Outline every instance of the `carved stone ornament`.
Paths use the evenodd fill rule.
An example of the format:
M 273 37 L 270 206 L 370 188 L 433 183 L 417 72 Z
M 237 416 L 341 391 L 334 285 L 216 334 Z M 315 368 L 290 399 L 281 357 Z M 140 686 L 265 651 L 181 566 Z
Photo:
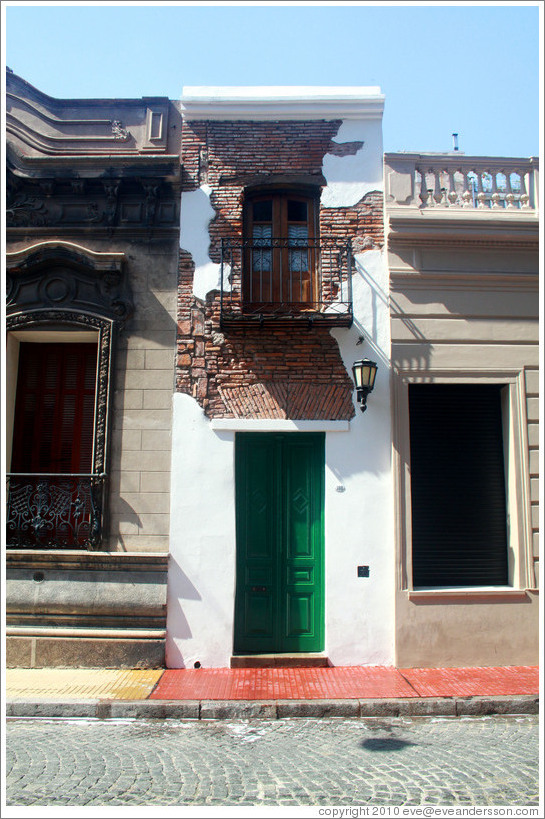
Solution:
M 128 281 L 122 266 L 123 254 L 97 253 L 66 242 L 45 242 L 22 251 L 7 254 L 7 315 L 51 309 L 77 311 L 115 321 L 119 325 L 123 325 L 132 313 L 133 307 Z
M 6 221 L 8 226 L 17 227 L 40 227 L 48 224 L 48 211 L 43 202 L 39 200 L 35 197 L 24 194 L 17 194 L 7 203 L 6 214 Z
M 144 223 L 148 226 L 152 226 L 155 216 L 159 195 L 160 183 L 155 180 L 140 180 L 145 193 L 145 212 Z
M 112 133 L 115 139 L 125 141 L 130 138 L 130 132 L 124 128 L 121 121 L 115 120 L 111 122 Z

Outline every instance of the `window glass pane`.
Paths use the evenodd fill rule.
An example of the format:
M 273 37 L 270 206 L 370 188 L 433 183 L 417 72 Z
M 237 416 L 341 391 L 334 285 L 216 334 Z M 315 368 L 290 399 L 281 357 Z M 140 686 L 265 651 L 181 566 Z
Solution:
M 307 203 L 303 201 L 291 200 L 288 200 L 288 222 L 307 222 Z
M 264 201 L 258 201 L 253 203 L 253 220 L 260 222 L 272 222 L 272 200 L 266 200 Z
M 270 249 L 271 245 L 272 227 L 269 225 L 253 225 L 252 257 L 252 270 L 259 272 L 270 272 L 272 268 L 272 253 Z
M 308 230 L 307 226 L 297 225 L 288 225 L 288 243 L 290 248 L 297 247 L 306 249 L 302 250 L 290 250 L 289 255 L 289 268 L 291 272 L 308 272 Z

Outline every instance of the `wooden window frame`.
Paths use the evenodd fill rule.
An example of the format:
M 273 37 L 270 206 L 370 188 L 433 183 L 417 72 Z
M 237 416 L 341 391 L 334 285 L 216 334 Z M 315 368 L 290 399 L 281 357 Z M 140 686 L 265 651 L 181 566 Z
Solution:
M 243 303 L 251 310 L 258 308 L 274 311 L 282 307 L 288 307 L 293 310 L 317 309 L 320 298 L 318 274 L 319 206 L 319 190 L 283 187 L 263 187 L 246 192 L 243 207 L 244 268 L 242 294 Z M 289 224 L 297 224 L 297 220 L 289 221 L 289 201 L 304 203 L 307 207 L 307 220 L 300 223 L 307 227 L 308 251 L 308 271 L 302 271 L 294 292 L 294 282 L 289 265 L 289 254 L 297 250 L 297 246 L 289 248 Z M 253 206 L 257 203 L 271 201 L 271 220 L 258 220 L 261 225 L 271 224 L 271 243 L 270 256 L 270 272 L 258 274 L 253 268 L 253 250 L 254 226 Z M 263 283 L 263 276 L 269 274 L 269 282 Z M 255 290 L 259 290 L 259 298 L 255 297 Z M 256 276 L 260 275 L 259 285 Z

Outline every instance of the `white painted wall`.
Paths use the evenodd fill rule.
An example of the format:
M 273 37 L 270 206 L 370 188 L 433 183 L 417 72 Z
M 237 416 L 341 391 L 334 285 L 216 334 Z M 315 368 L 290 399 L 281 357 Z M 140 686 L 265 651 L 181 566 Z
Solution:
M 197 190 L 182 193 L 180 216 L 180 247 L 191 253 L 195 266 L 193 285 L 193 294 L 198 298 L 204 301 L 208 292 L 219 289 L 221 280 L 221 265 L 211 261 L 209 254 L 210 238 L 208 228 L 210 223 L 215 216 L 215 211 L 210 201 L 211 189 L 209 185 L 203 184 Z M 229 280 L 230 266 L 224 265 L 224 290 L 230 290 Z
M 362 413 L 358 406 L 348 434 L 326 436 L 326 641 L 327 653 L 334 665 L 372 664 L 392 665 L 394 657 L 394 530 L 393 481 L 391 459 L 390 364 L 389 360 L 390 340 L 388 297 L 388 276 L 384 254 L 376 249 L 355 255 L 356 269 L 353 277 L 354 323 L 350 330 L 339 329 L 330 331 L 337 340 L 346 369 L 349 373 L 355 360 L 367 357 L 377 362 L 378 368 L 374 390 L 368 399 L 366 412 Z M 370 578 L 357 578 L 357 565 L 369 565 Z M 365 343 L 357 344 L 363 334 Z
M 338 143 L 355 142 L 363 142 L 363 146 L 354 154 L 340 157 L 328 153 L 324 158 L 322 171 L 328 185 L 322 190 L 321 203 L 323 207 L 345 207 L 354 205 L 366 194 L 372 191 L 382 191 L 384 187 L 383 182 L 383 152 L 381 119 L 347 120 L 342 123 L 333 141 Z
M 172 443 L 170 563 L 168 573 L 166 667 L 193 667 L 196 661 L 204 667 L 226 667 L 232 654 L 235 577 L 234 432 L 213 431 L 203 411 L 193 398 L 184 394 L 175 394 L 173 409 L 173 438 Z
M 385 254 L 378 250 L 370 250 L 355 255 L 355 271 L 353 277 L 353 300 L 354 322 L 350 330 L 333 330 L 345 367 L 350 374 L 355 359 L 369 358 L 377 362 L 378 368 L 374 391 L 369 398 L 366 412 L 362 414 L 358 406 L 349 434 L 326 436 L 326 652 L 334 665 L 369 664 L 392 664 L 394 659 L 394 579 L 393 480 L 391 462 L 390 359 L 389 278 Z M 340 157 L 325 155 L 322 170 L 327 184 L 322 193 L 321 204 L 326 207 L 347 207 L 355 205 L 366 193 L 383 190 L 383 156 L 381 119 L 343 121 L 334 141 L 339 143 L 362 141 L 364 146 L 355 154 Z M 357 565 L 369 566 L 370 578 L 357 578 Z M 358 343 L 363 335 L 364 343 Z
M 393 516 L 391 498 L 388 371 L 382 366 L 365 415 L 358 411 L 347 432 L 343 423 L 333 431 L 326 431 L 325 532 L 326 599 L 325 652 L 334 665 L 387 664 L 393 663 Z M 171 505 L 171 546 L 167 606 L 167 666 L 192 668 L 197 661 L 204 667 L 228 667 L 232 653 L 234 609 L 236 547 L 234 473 L 234 430 L 256 431 L 255 422 L 234 419 L 230 430 L 226 419 L 217 430 L 192 397 L 178 393 L 174 397 L 173 451 Z M 306 431 L 306 423 L 259 420 L 259 430 Z M 340 348 L 350 358 L 358 333 L 350 334 Z M 369 565 L 370 578 L 357 578 L 357 565 Z M 332 430 L 329 422 L 313 422 L 312 429 Z

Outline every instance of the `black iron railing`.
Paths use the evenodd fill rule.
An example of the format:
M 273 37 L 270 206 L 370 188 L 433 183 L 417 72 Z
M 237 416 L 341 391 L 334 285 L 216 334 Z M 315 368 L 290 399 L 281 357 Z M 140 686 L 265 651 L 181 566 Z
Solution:
M 7 511 L 6 538 L 8 548 L 38 548 L 95 549 L 101 546 L 105 483 L 105 475 L 93 474 L 49 474 L 9 473 L 7 477 Z
M 311 323 L 319 321 L 338 326 L 350 326 L 352 322 L 352 272 L 353 260 L 350 242 L 327 238 L 316 240 L 297 238 L 266 238 L 255 239 L 223 238 L 221 244 L 221 278 L 220 321 L 222 326 L 233 326 L 241 322 L 289 321 L 300 320 Z

